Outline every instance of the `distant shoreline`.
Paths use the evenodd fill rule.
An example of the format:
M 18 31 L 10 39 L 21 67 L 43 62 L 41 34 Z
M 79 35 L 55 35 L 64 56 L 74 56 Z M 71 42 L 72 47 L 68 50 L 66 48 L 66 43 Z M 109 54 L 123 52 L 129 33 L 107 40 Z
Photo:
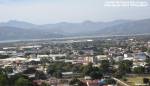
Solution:
M 4 40 L 0 41 L 0 43 L 7 43 L 20 42 L 25 42 L 36 41 L 34 42 L 39 41 L 44 41 L 42 40 L 47 41 L 51 41 L 55 40 L 53 41 L 67 40 L 73 40 L 82 39 L 86 39 L 99 38 L 103 38 L 107 37 L 105 38 L 110 37 L 122 37 L 135 36 L 145 36 L 143 35 L 147 36 L 145 35 L 150 35 L 150 33 L 147 33 L 143 34 L 139 34 L 125 35 L 112 35 L 98 36 L 80 36 L 70 37 L 56 38 L 47 38 L 41 39 L 43 38 L 39 39 L 25 39 L 11 40 Z

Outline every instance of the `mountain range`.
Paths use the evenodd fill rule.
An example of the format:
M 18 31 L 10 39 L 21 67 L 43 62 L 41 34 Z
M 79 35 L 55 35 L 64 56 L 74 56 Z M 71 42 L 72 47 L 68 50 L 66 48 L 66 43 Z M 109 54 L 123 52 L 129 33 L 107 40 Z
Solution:
M 150 33 L 150 19 L 144 19 L 142 20 L 119 20 L 107 22 L 99 22 L 85 21 L 80 23 L 76 23 L 62 22 L 54 24 L 50 24 L 38 25 L 26 22 L 13 20 L 4 23 L 0 23 L 0 40 L 12 40 L 35 39 L 58 38 L 80 36 L 101 36 L 120 35 L 128 35 L 139 34 L 143 34 Z

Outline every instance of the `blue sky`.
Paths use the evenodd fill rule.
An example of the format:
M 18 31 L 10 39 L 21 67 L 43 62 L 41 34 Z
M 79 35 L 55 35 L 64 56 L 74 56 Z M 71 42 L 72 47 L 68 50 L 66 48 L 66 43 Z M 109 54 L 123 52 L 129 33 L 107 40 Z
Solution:
M 106 0 L 0 0 L 0 22 L 6 22 L 10 20 L 14 20 L 25 21 L 37 24 L 43 24 L 61 22 L 80 22 L 88 20 L 95 21 L 110 21 L 120 19 L 130 19 L 134 20 L 135 19 L 139 19 L 150 18 L 150 11 L 149 13 L 150 7 L 130 7 L 132 8 L 126 7 L 106 7 L 105 8 L 104 3 Z

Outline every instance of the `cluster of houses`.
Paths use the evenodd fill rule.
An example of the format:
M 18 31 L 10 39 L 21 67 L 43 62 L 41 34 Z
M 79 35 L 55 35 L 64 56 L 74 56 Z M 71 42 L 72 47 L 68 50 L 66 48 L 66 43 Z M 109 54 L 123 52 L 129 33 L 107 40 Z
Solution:
M 115 62 L 119 62 L 123 60 L 128 60 L 133 61 L 133 67 L 141 66 L 145 66 L 146 64 L 145 60 L 149 55 L 149 53 L 148 52 L 144 52 L 138 47 L 140 46 L 148 48 L 150 47 L 150 42 L 139 42 L 134 40 L 129 39 L 127 42 L 129 47 L 132 52 L 126 52 L 128 51 L 127 48 L 117 47 L 102 48 L 104 49 L 102 50 L 108 54 L 94 54 L 94 50 L 90 49 L 86 49 L 80 50 L 75 49 L 71 46 L 72 42 L 65 45 L 69 45 L 67 47 L 63 45 L 64 47 L 61 46 L 56 44 L 52 46 L 50 45 L 51 46 L 41 44 L 33 45 L 22 45 L 10 47 L 4 47 L 0 48 L 0 54 L 1 56 L 5 56 L 7 57 L 5 58 L 0 58 L 0 67 L 4 68 L 9 66 L 15 68 L 13 69 L 14 73 L 14 74 L 23 71 L 28 68 L 24 65 L 30 66 L 34 66 L 39 63 L 41 63 L 41 65 L 38 65 L 37 69 L 40 70 L 44 71 L 46 74 L 46 70 L 42 65 L 42 63 L 45 63 L 45 61 L 54 62 L 56 61 L 69 62 L 73 64 L 81 64 L 86 65 L 90 63 L 92 63 L 95 65 L 100 65 L 100 61 L 103 60 L 114 60 Z M 81 51 L 85 54 L 79 54 L 79 51 Z M 94 42 L 92 41 L 85 41 L 88 42 Z M 8 55 L 9 58 L 7 58 Z M 141 43 L 141 45 L 139 44 Z

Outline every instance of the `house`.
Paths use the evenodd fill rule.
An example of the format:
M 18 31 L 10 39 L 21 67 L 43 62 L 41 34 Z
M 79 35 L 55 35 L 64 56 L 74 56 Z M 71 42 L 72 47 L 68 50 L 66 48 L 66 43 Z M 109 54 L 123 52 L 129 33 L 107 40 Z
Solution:
M 86 80 L 82 82 L 86 83 L 87 86 L 99 86 L 99 80 Z
M 66 57 L 66 54 L 51 54 L 47 55 L 45 54 L 43 55 L 37 55 L 37 58 L 42 58 L 46 57 L 47 58 L 52 58 L 55 62 L 57 57 L 58 58 Z
M 124 60 L 124 57 L 122 56 L 117 56 L 112 59 L 116 60 L 114 61 L 117 62 Z
M 134 57 L 132 53 L 127 53 L 129 54 L 124 54 L 124 59 L 122 60 L 128 60 L 133 61 Z
M 96 58 L 98 61 L 104 60 L 108 60 L 109 59 L 107 55 L 97 55 Z
M 6 51 L 0 51 L 1 56 L 2 55 L 6 55 Z
M 146 59 L 146 54 L 143 52 L 139 52 L 141 53 L 135 53 L 134 56 L 134 60 L 145 61 Z
M 94 63 L 94 57 L 92 56 L 86 56 L 84 57 L 83 58 L 83 63 L 84 65 L 88 65 L 90 63 Z

